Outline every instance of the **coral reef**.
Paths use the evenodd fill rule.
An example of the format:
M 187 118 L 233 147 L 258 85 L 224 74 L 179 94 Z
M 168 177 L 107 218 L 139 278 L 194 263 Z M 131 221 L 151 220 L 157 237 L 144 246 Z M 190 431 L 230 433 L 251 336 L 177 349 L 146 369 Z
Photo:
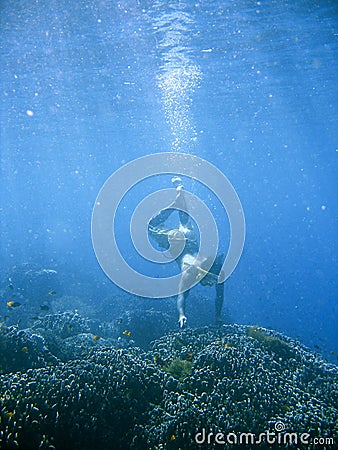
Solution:
M 257 326 L 251 326 L 247 328 L 246 332 L 248 336 L 253 338 L 259 341 L 267 350 L 272 352 L 275 356 L 285 358 L 289 358 L 294 357 L 295 353 L 291 346 L 286 342 L 279 337 L 268 333 L 264 331 Z
M 195 435 L 203 429 L 226 433 L 252 432 L 256 434 L 273 429 L 276 423 L 282 423 L 287 431 L 295 433 L 309 433 L 311 437 L 325 437 L 338 438 L 337 410 L 338 390 L 338 367 L 327 363 L 295 341 L 270 330 L 234 325 L 225 325 L 219 328 L 190 329 L 169 333 L 154 342 L 150 350 L 143 351 L 122 340 L 109 337 L 109 329 L 101 328 L 102 339 L 93 339 L 93 330 L 97 324 L 75 315 L 66 314 L 45 319 L 24 335 L 16 328 L 0 330 L 0 345 L 11 343 L 14 348 L 27 347 L 32 343 L 31 359 L 12 365 L 1 355 L 0 366 L 9 373 L 0 374 L 0 448 L 97 450 L 102 448 L 125 449 L 194 449 L 205 446 L 195 441 Z M 212 441 L 207 448 L 219 448 L 218 444 Z M 73 323 L 74 327 L 68 332 L 67 323 Z M 7 356 L 10 349 L 2 346 Z M 259 448 L 271 448 L 266 444 Z M 54 333 L 54 342 L 49 336 Z
M 0 373 L 23 371 L 29 368 L 41 367 L 72 359 L 86 357 L 91 347 L 106 346 L 128 347 L 128 342 L 120 342 L 116 336 L 116 331 L 108 324 L 101 324 L 95 320 L 85 319 L 75 312 L 65 312 L 37 318 L 31 328 L 21 329 L 13 325 L 9 327 L 2 323 L 0 329 Z M 93 336 L 99 336 L 101 340 L 96 340 Z
M 191 374 L 192 370 L 192 363 L 191 361 L 178 358 L 175 358 L 174 360 L 170 362 L 167 366 L 163 367 L 163 370 L 174 377 L 174 378 L 180 380 L 178 381 L 182 381 Z
M 155 310 L 154 308 L 149 309 L 141 308 L 136 308 L 131 311 L 127 311 L 120 315 L 121 324 L 119 327 L 120 330 L 127 329 L 132 330 L 132 336 L 138 346 L 142 348 L 149 348 L 152 341 L 168 332 L 169 332 L 176 320 L 175 309 L 172 304 L 170 309 L 168 308 L 171 313 L 174 312 L 174 314 L 169 314 Z

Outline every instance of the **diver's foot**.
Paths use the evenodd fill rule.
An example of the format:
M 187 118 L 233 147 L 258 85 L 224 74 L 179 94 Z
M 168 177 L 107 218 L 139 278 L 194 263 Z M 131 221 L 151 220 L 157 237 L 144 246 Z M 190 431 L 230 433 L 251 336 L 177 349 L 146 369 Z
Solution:
M 176 176 L 171 179 L 171 180 L 174 185 L 174 186 L 176 189 L 177 190 L 182 190 L 183 188 L 183 184 L 181 178 L 177 176 Z
M 184 328 L 186 324 L 187 318 L 184 316 L 180 316 L 178 323 L 178 324 L 180 328 Z

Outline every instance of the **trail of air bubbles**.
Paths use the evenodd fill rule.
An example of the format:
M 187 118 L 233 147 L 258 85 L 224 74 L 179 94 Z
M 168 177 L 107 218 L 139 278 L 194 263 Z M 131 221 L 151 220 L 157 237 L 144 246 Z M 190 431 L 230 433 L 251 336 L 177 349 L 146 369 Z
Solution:
M 176 0 L 168 3 L 160 1 L 155 2 L 153 24 L 157 37 L 157 47 L 160 52 L 163 63 L 160 67 L 160 72 L 157 77 L 158 86 L 161 91 L 162 99 L 166 120 L 170 127 L 172 136 L 172 151 L 178 151 L 189 152 L 197 139 L 197 132 L 194 126 L 191 113 L 192 95 L 199 85 L 201 78 L 200 68 L 188 57 L 191 52 L 189 35 L 193 34 L 193 27 L 194 23 L 192 15 L 188 13 L 188 7 L 184 2 Z

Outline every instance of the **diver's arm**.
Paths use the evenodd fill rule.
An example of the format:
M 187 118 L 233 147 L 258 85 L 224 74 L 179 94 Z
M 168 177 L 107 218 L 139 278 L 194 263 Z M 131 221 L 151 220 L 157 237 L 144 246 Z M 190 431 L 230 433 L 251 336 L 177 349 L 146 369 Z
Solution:
M 185 315 L 185 310 L 186 300 L 189 294 L 190 288 L 194 283 L 195 280 L 198 273 L 198 268 L 192 265 L 188 268 L 184 268 L 184 264 L 183 262 L 181 276 L 179 284 L 179 292 L 177 298 L 177 306 L 179 317 L 179 327 L 182 328 L 185 326 L 187 319 Z
M 222 321 L 221 319 L 222 311 L 224 300 L 224 282 L 222 283 L 217 283 L 216 286 L 216 290 L 215 309 L 215 324 L 217 325 L 221 325 Z
M 186 298 L 188 297 L 189 293 L 189 291 L 186 291 L 186 292 L 178 294 L 177 299 L 177 308 L 179 316 L 179 318 L 178 323 L 180 328 L 183 328 L 185 326 L 187 318 L 186 318 L 185 314 Z
M 182 272 L 179 284 L 179 292 L 177 298 L 177 307 L 179 318 L 178 323 L 180 328 L 183 328 L 185 326 L 187 319 L 185 313 L 186 300 L 189 294 L 189 290 L 190 289 L 186 290 L 186 287 L 188 287 L 188 283 L 190 279 L 189 275 L 188 270 Z

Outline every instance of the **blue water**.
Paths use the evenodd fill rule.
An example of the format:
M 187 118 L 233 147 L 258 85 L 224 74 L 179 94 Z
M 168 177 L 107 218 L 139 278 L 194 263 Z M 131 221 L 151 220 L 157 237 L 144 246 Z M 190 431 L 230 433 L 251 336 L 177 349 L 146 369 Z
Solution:
M 336 188 L 338 127 L 337 122 L 337 7 L 335 1 L 245 1 L 239 2 L 191 1 L 49 1 L 9 0 L 1 4 L 1 213 L 0 245 L 2 274 L 10 274 L 12 267 L 26 262 L 58 270 L 64 295 L 78 295 L 86 302 L 99 303 L 103 297 L 128 296 L 107 279 L 96 260 L 91 243 L 90 224 L 93 205 L 103 183 L 114 171 L 135 158 L 157 152 L 173 151 L 197 155 L 216 165 L 229 179 L 240 197 L 246 218 L 246 240 L 243 254 L 238 266 L 225 285 L 225 309 L 236 323 L 256 324 L 283 332 L 322 352 L 326 357 L 336 361 L 337 343 L 337 201 Z M 199 195 L 212 208 L 222 236 L 221 250 L 226 251 L 229 235 L 227 218 L 216 199 L 199 186 L 187 180 L 187 188 Z M 124 200 L 125 211 L 129 211 L 147 194 L 170 185 L 170 176 L 151 179 Z M 140 271 L 144 263 L 135 256 L 128 233 L 128 214 L 122 213 L 117 229 L 121 250 Z M 194 295 L 203 295 L 213 309 L 214 290 L 198 287 L 190 294 L 190 309 L 194 308 Z M 114 314 L 107 303 L 106 320 Z

